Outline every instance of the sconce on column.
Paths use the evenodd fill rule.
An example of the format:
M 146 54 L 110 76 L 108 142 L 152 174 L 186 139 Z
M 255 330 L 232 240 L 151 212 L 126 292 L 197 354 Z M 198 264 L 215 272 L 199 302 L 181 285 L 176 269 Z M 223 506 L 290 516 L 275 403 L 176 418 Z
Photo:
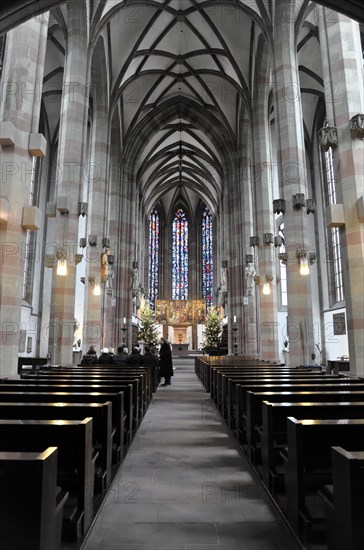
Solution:
M 296 256 L 299 261 L 300 267 L 300 274 L 303 275 L 307 275 L 310 273 L 309 264 L 307 256 L 307 250 L 303 249 L 299 249 L 296 253 Z
M 271 293 L 271 282 L 273 281 L 273 277 L 270 275 L 265 275 L 265 281 L 263 284 L 262 293 L 265 295 L 270 295 Z
M 88 279 L 89 285 L 93 290 L 94 297 L 95 296 L 100 296 L 101 294 L 101 286 L 99 280 L 94 276 L 89 276 Z
M 57 275 L 62 276 L 66 276 L 68 272 L 66 252 L 63 250 L 59 251 L 58 251 L 56 255 L 57 259 L 57 269 L 56 271 Z

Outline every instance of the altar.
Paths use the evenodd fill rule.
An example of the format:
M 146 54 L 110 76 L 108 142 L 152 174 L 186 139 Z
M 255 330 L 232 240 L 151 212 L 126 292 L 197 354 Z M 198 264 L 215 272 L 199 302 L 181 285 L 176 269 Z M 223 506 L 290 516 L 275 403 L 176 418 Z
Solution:
M 172 355 L 175 356 L 188 355 L 188 344 L 186 343 L 177 343 L 179 344 L 174 343 L 173 345 L 172 343 Z

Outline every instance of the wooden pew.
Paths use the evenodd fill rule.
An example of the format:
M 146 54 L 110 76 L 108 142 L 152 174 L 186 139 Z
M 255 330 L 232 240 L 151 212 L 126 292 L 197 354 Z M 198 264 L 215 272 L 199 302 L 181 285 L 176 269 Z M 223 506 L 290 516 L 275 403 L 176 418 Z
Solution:
M 262 460 L 262 467 L 263 481 L 269 489 L 274 491 L 277 486 L 277 480 L 282 482 L 283 472 L 279 472 L 279 450 L 283 447 L 287 446 L 287 417 L 293 417 L 297 419 L 304 419 L 309 417 L 316 419 L 338 419 L 342 418 L 353 419 L 357 418 L 364 419 L 364 402 L 338 402 L 324 403 L 320 402 L 312 403 L 307 402 L 299 403 L 271 403 L 263 400 L 262 407 L 262 415 L 263 419 L 261 432 Z
M 364 390 L 360 391 L 343 391 L 338 390 L 334 391 L 309 391 L 259 392 L 248 391 L 246 394 L 247 401 L 246 422 L 247 455 L 251 462 L 257 464 L 261 448 L 257 448 L 257 429 L 262 428 L 262 405 L 263 401 L 268 401 L 272 403 L 289 402 L 289 403 L 306 402 L 364 402 Z
M 277 373 L 254 373 L 251 375 L 241 375 L 225 377 L 225 390 L 222 388 L 220 409 L 229 426 L 234 427 L 234 409 L 236 405 L 236 384 L 241 384 L 250 380 L 264 378 L 269 379 L 272 381 L 282 380 L 293 381 L 291 382 L 306 380 L 326 383 L 330 380 L 335 381 L 345 379 L 343 377 L 336 375 L 323 375 L 319 373 L 309 372 L 297 372 L 285 374 Z
M 113 456 L 113 463 L 118 464 L 124 455 L 124 426 L 126 419 L 124 413 L 124 392 L 110 393 L 100 393 L 96 392 L 86 393 L 58 392 L 29 392 L 25 391 L 17 392 L 11 392 L 1 391 L 4 386 L 0 386 L 0 402 L 4 402 L 15 403 L 19 402 L 30 403 L 104 403 L 108 401 L 112 402 L 112 424 Z
M 125 446 L 128 447 L 134 434 L 134 426 L 138 420 L 135 418 L 136 410 L 133 401 L 134 388 L 132 383 L 120 383 L 111 386 L 89 383 L 89 385 L 81 384 L 76 385 L 67 383 L 60 383 L 55 378 L 54 383 L 47 383 L 43 378 L 40 382 L 34 381 L 36 383 L 25 382 L 22 380 L 13 380 L 5 379 L 0 385 L 0 392 L 16 392 L 20 391 L 25 392 L 60 392 L 89 394 L 95 392 L 107 393 L 124 392 L 124 402 L 126 419 L 125 426 Z
M 75 376 L 83 376 L 114 377 L 133 377 L 138 378 L 141 382 L 141 403 L 143 407 L 141 413 L 141 417 L 144 415 L 150 403 L 153 396 L 153 392 L 156 391 L 153 375 L 153 371 L 151 367 L 147 365 L 134 368 L 130 365 L 96 365 L 94 366 L 61 367 L 60 369 L 43 370 L 45 375 L 54 373 L 59 376 L 63 374 Z M 42 370 L 39 371 L 42 375 Z
M 340 382 L 333 383 L 333 381 L 328 379 L 326 383 L 319 381 L 319 383 L 307 380 L 302 382 L 295 381 L 294 383 L 266 383 L 260 380 L 251 381 L 245 385 L 241 384 L 236 384 L 235 388 L 236 392 L 236 436 L 239 443 L 246 443 L 246 428 L 247 396 L 247 391 L 258 392 L 262 391 L 279 392 L 283 392 L 290 391 L 295 392 L 308 391 L 312 392 L 323 391 L 344 391 L 349 390 L 364 391 L 364 381 L 359 379 L 345 379 Z
M 0 420 L 12 419 L 25 420 L 82 420 L 87 417 L 93 418 L 93 432 L 92 436 L 93 440 L 93 448 L 98 450 L 99 456 L 97 462 L 101 470 L 96 472 L 96 490 L 101 493 L 109 487 L 111 482 L 112 443 L 111 427 L 112 403 L 109 401 L 105 403 L 63 403 L 59 402 L 55 403 L 16 403 L 0 402 Z
M 364 419 L 317 420 L 313 419 L 298 420 L 293 417 L 287 417 L 287 433 L 288 447 L 285 451 L 281 451 L 282 458 L 286 461 L 285 481 L 287 500 L 286 514 L 289 521 L 297 533 L 303 532 L 304 540 L 308 539 L 313 524 L 324 523 L 323 514 L 313 515 L 310 505 L 311 497 L 317 496 L 317 491 L 332 482 L 331 447 L 336 446 L 344 447 L 349 451 L 355 451 L 362 446 L 364 438 Z M 318 499 L 314 497 L 314 505 Z M 310 487 L 310 495 L 307 488 Z
M 92 418 L 87 418 L 81 421 L 77 420 L 7 420 L 0 423 L 0 451 L 7 452 L 20 452 L 39 451 L 50 446 L 58 448 L 58 460 L 57 483 L 64 491 L 68 491 L 70 496 L 65 507 L 65 516 L 63 522 L 62 538 L 70 540 L 74 540 L 86 533 L 90 526 L 93 516 L 94 472 L 92 437 Z
M 215 369 L 214 374 L 214 378 L 212 382 L 211 393 L 211 397 L 214 401 L 218 409 L 226 419 L 230 416 L 230 403 L 231 399 L 234 395 L 234 385 L 240 381 L 244 381 L 250 378 L 260 378 L 264 377 L 269 378 L 287 377 L 288 378 L 311 377 L 317 377 L 321 373 L 316 372 L 312 372 L 305 370 L 294 369 L 294 370 L 273 369 L 263 367 L 263 369 L 254 369 L 240 370 L 236 369 L 232 372 L 228 370 L 222 371 Z
M 80 376 L 74 377 L 71 375 L 55 375 L 51 376 L 43 375 L 28 375 L 20 379 L 24 383 L 37 383 L 39 382 L 51 385 L 58 385 L 63 384 L 73 386 L 98 386 L 98 389 L 105 386 L 121 387 L 117 385 L 132 384 L 133 388 L 133 395 L 132 399 L 133 407 L 132 430 L 136 431 L 142 419 L 143 411 L 142 385 L 139 378 L 132 376 L 108 377 L 88 376 Z M 4 383 L 12 383 L 15 381 L 10 381 L 5 380 Z M 89 391 L 98 391 L 97 389 Z
M 23 549 L 30 550 L 59 550 L 61 543 L 61 532 L 64 506 L 69 494 L 57 487 L 57 463 L 58 451 L 56 447 L 50 447 L 41 452 L 0 452 L 0 518 L 1 550 Z
M 363 549 L 364 536 L 363 532 L 364 520 L 364 444 L 363 451 L 351 452 L 339 447 L 332 447 L 331 451 L 333 474 L 333 486 L 327 486 L 319 493 L 324 502 L 326 526 L 328 550 L 359 550 Z

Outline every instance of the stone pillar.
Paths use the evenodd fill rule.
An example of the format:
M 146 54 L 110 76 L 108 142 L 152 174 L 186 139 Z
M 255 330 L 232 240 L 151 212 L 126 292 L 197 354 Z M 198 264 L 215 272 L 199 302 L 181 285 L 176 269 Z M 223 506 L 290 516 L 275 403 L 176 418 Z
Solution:
M 108 164 L 107 110 L 105 97 L 99 97 L 100 101 L 94 102 L 94 118 L 90 164 L 89 203 L 89 213 L 87 227 L 87 232 L 89 244 L 86 268 L 85 308 L 84 313 L 84 340 L 86 350 L 92 343 L 98 350 L 104 346 L 103 321 L 103 302 L 104 284 L 102 286 L 100 295 L 94 295 L 94 284 L 101 284 L 101 257 L 104 251 L 103 240 L 106 235 L 107 198 L 108 194 L 107 182 Z
M 327 49 L 323 64 L 325 87 L 327 111 L 329 126 L 337 126 L 338 145 L 335 157 L 337 168 L 337 202 L 343 204 L 345 226 L 341 230 L 341 247 L 344 289 L 346 308 L 351 373 L 364 376 L 363 358 L 364 354 L 364 259 L 363 202 L 364 180 L 364 127 L 361 135 L 351 134 L 350 120 L 358 114 L 364 115 L 364 88 L 361 45 L 358 23 L 338 13 L 334 22 L 331 17 L 326 21 L 327 10 L 320 7 L 320 44 Z
M 8 208 L 8 220 L 0 224 L 1 251 L 0 274 L 1 337 L 0 348 L 0 372 L 2 376 L 16 373 L 18 356 L 24 270 L 24 248 L 26 237 L 26 231 L 23 226 L 23 208 L 29 206 L 33 156 L 41 156 L 45 155 L 46 143 L 44 137 L 38 134 L 38 130 L 48 24 L 48 15 L 31 20 L 7 34 L 6 47 L 2 80 L 2 94 L 0 110 L 1 177 L 2 210 Z
M 80 195 L 80 189 L 87 174 L 83 165 L 83 155 L 87 129 L 86 116 L 88 105 L 87 78 L 87 45 L 86 13 L 84 3 L 67 5 L 67 51 L 65 63 L 60 120 L 59 142 L 57 162 L 56 200 L 57 212 L 55 223 L 55 239 L 58 255 L 65 253 L 68 271 L 66 276 L 57 275 L 55 266 L 53 270 L 53 278 L 51 304 L 51 324 L 54 328 L 52 360 L 59 364 L 72 364 L 73 327 L 75 303 L 76 275 L 75 255 L 77 251 L 78 242 L 78 203 Z M 66 203 L 66 213 L 60 209 Z
M 279 332 L 277 313 L 277 295 L 274 238 L 275 229 L 273 215 L 272 163 L 270 145 L 268 102 L 269 82 L 269 58 L 267 44 L 263 43 L 258 49 L 253 102 L 253 133 L 254 143 L 256 206 L 257 232 L 259 239 L 259 267 L 260 285 L 255 288 L 260 294 L 260 324 L 259 328 L 260 342 L 260 355 L 263 360 L 274 361 L 279 361 Z M 264 283 L 270 284 L 270 295 L 265 295 L 262 291 Z
M 109 257 L 113 259 L 113 263 L 109 265 L 108 276 L 109 274 L 109 282 L 105 284 L 104 303 L 104 345 L 107 347 L 116 347 L 122 343 L 122 332 L 123 314 L 119 320 L 117 313 L 117 298 L 121 290 L 117 281 L 117 272 L 120 268 L 120 255 L 118 249 L 118 245 L 120 230 L 120 212 L 122 197 L 120 154 L 121 148 L 119 126 L 119 119 L 117 118 L 114 123 L 111 132 L 110 174 L 109 172 L 110 185 L 109 204 L 108 235 L 110 243 Z
M 286 201 L 286 212 L 284 217 L 286 249 L 288 255 L 287 272 L 288 307 L 288 324 L 290 344 L 290 365 L 295 366 L 308 362 L 314 349 L 311 289 L 310 276 L 300 275 L 299 264 L 297 254 L 299 250 L 309 251 L 308 228 L 309 221 L 305 208 L 293 208 L 293 195 L 302 194 L 307 198 L 307 180 L 303 125 L 301 98 L 297 63 L 295 22 L 296 18 L 296 3 L 279 2 L 276 6 L 274 39 L 274 60 L 273 81 L 275 90 L 275 107 L 278 139 L 277 150 L 281 193 Z
M 241 275 L 245 278 L 245 269 L 248 263 L 246 260 L 247 255 L 252 255 L 254 261 L 254 249 L 250 245 L 250 236 L 253 236 L 255 232 L 253 209 L 254 195 L 253 188 L 255 188 L 254 171 L 251 148 L 251 125 L 248 113 L 244 113 L 241 118 L 240 125 L 240 157 L 239 161 L 240 167 L 240 185 L 242 200 L 242 220 L 241 229 L 243 252 L 243 265 L 244 275 Z M 242 353 L 249 356 L 258 356 L 258 350 L 257 293 L 254 286 L 254 295 L 248 296 L 247 287 L 246 282 L 243 288 L 242 296 L 247 296 L 248 302 L 243 308 Z

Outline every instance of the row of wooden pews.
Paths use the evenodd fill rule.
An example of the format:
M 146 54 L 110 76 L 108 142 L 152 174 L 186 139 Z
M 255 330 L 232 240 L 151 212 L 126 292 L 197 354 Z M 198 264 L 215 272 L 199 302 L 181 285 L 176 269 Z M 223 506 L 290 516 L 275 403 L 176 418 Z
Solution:
M 138 367 L 126 365 L 97 365 L 70 367 L 39 367 L 16 378 L 0 378 L 0 526 L 2 550 L 58 550 L 63 542 L 82 542 L 122 460 L 147 410 L 156 389 L 155 374 L 152 367 L 145 365 Z M 21 480 L 22 492 L 27 492 L 27 498 L 23 500 L 21 492 L 16 499 L 11 493 Z M 26 511 L 30 502 L 35 502 L 30 514 Z
M 320 544 L 330 550 L 361 550 L 364 546 L 364 532 L 362 527 L 364 520 L 364 378 L 322 373 L 321 368 L 290 367 L 242 357 L 208 358 L 197 357 L 195 365 L 196 373 L 252 466 L 303 544 Z

